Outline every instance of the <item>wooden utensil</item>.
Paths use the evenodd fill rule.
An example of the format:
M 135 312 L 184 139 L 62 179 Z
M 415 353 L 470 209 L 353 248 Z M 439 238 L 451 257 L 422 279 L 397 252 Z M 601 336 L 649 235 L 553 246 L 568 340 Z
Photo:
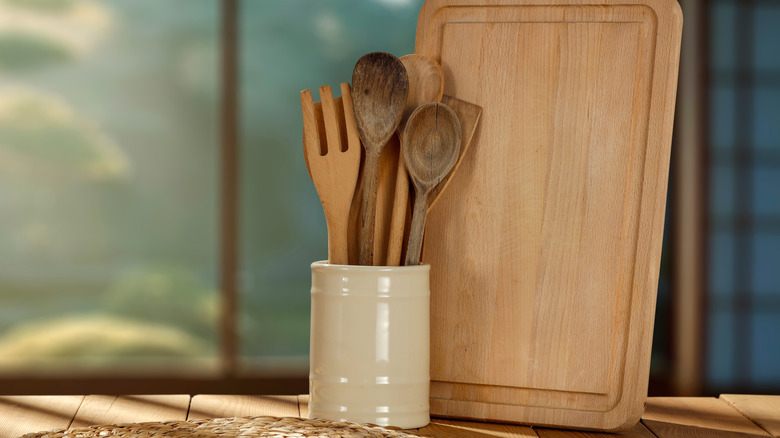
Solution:
M 358 264 L 359 254 L 359 245 L 360 221 L 362 193 L 362 171 L 359 171 L 356 188 L 350 209 L 348 231 L 348 248 L 349 264 L 354 265 Z M 360 169 L 365 158 L 363 154 L 358 130 L 356 124 L 351 93 L 351 89 L 347 83 L 345 88 L 342 84 L 342 95 L 344 111 L 344 132 L 346 132 L 349 144 L 355 144 L 361 151 Z
M 375 217 L 376 211 L 376 197 L 380 155 L 383 148 L 397 128 L 408 94 L 408 78 L 405 68 L 398 58 L 388 53 L 376 52 L 365 55 L 358 60 L 353 71 L 352 81 L 353 95 L 353 105 L 358 131 L 366 153 L 363 171 L 363 184 L 360 241 L 360 254 L 359 261 L 361 265 L 371 265 L 373 257 Z
M 401 118 L 398 128 L 398 132 L 403 136 L 407 122 L 412 113 L 421 105 L 425 103 L 441 101 L 444 89 L 444 75 L 440 65 L 436 61 L 429 57 L 417 54 L 410 54 L 399 58 L 406 70 L 409 80 L 409 88 L 408 97 Z
M 301 91 L 301 100 L 303 116 L 304 155 L 310 175 L 321 201 L 326 219 L 328 234 L 328 259 L 330 264 L 348 264 L 348 236 L 349 214 L 359 169 L 361 149 L 357 138 L 345 133 L 344 96 L 349 96 L 349 84 L 341 83 L 342 97 L 334 99 L 329 86 L 319 87 L 321 101 L 320 105 L 316 107 L 310 90 Z
M 376 205 L 374 249 L 372 262 L 374 266 L 385 266 L 392 265 L 387 261 L 388 249 L 392 244 L 390 237 L 391 222 L 395 209 L 394 201 L 398 192 L 399 162 L 402 162 L 400 142 L 400 137 L 397 132 L 390 139 L 383 149 L 380 156 L 379 173 L 377 187 L 377 198 Z M 406 190 L 408 194 L 409 181 L 404 169 L 403 177 L 406 181 Z M 394 265 L 398 265 L 397 261 Z
M 640 416 L 647 393 L 654 311 L 661 251 L 682 19 L 678 2 L 654 0 L 621 1 L 567 0 L 543 3 L 530 0 L 427 0 L 419 15 L 415 51 L 439 61 L 445 73 L 445 93 L 485 108 L 467 155 L 428 216 L 422 261 L 431 265 L 431 415 L 576 428 L 612 430 L 630 427 Z
M 429 196 L 430 200 L 428 210 L 429 213 L 449 184 L 453 176 L 457 171 L 463 160 L 472 142 L 472 138 L 476 130 L 482 111 L 482 107 L 478 105 L 463 101 L 451 96 L 443 95 L 441 101 L 455 112 L 461 125 L 461 132 L 462 138 L 459 158 L 454 167 L 432 191 Z
M 462 138 L 459 158 L 452 170 L 443 178 L 442 182 L 435 187 L 428 196 L 429 199 L 428 214 L 439 200 L 463 161 L 470 146 L 482 112 L 482 107 L 450 96 L 444 95 L 441 101 L 448 106 L 455 112 L 461 125 L 461 132 Z M 404 237 L 400 238 L 404 243 L 408 242 L 408 235 L 411 224 L 411 215 L 407 215 L 401 230 L 404 234 Z M 458 196 L 457 193 L 452 196 Z
M 442 99 L 444 85 L 443 80 L 443 72 L 437 62 L 428 57 L 416 54 L 412 54 L 399 58 L 406 68 L 409 81 L 409 93 L 398 128 L 400 140 L 399 149 L 404 142 L 403 133 L 409 117 L 416 108 L 425 103 L 432 102 L 438 102 Z M 404 234 L 407 222 L 409 198 L 409 178 L 400 149 L 397 155 L 394 186 L 389 227 L 383 230 L 379 227 L 378 232 L 387 233 L 387 246 L 378 249 L 385 251 L 386 255 L 385 265 L 394 266 L 400 265 L 404 240 Z
M 461 140 L 461 125 L 453 110 L 444 104 L 438 103 L 427 103 L 415 110 L 410 117 L 403 136 L 409 140 L 404 143 L 402 150 L 407 169 L 415 188 L 415 198 L 408 246 L 405 261 L 406 266 L 419 264 L 421 250 L 430 193 L 452 169 L 460 156 Z

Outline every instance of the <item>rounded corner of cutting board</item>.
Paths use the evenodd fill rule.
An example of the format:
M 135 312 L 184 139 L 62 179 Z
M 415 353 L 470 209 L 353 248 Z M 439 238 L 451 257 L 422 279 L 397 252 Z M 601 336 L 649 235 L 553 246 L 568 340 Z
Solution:
M 621 397 L 610 410 L 599 414 L 599 419 L 600 423 L 596 430 L 613 433 L 624 431 L 633 427 L 639 422 L 644 412 L 647 397 L 643 394 L 633 393 L 629 393 L 630 397 Z
M 426 35 L 425 28 L 427 26 L 435 12 L 439 7 L 441 0 L 426 0 L 421 7 L 418 14 L 415 44 L 415 53 L 419 54 L 422 52 L 421 45 Z
M 668 16 L 672 18 L 681 25 L 683 20 L 683 14 L 681 6 L 677 0 L 642 0 L 644 4 L 645 4 L 653 9 L 657 16 Z

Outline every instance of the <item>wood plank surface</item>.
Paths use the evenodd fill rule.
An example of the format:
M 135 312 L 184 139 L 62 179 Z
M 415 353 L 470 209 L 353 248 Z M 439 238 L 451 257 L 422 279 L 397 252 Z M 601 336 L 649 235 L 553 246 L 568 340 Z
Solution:
M 429 213 L 422 261 L 431 264 L 431 413 L 447 417 L 616 430 L 638 422 L 647 393 L 653 318 L 660 260 L 682 19 L 677 2 L 668 0 L 629 0 L 618 2 L 587 0 L 480 0 L 427 0 L 419 15 L 415 52 L 439 61 L 445 73 L 445 94 L 482 106 L 483 112 L 470 147 L 449 186 Z
M 262 396 L 240 395 L 197 395 L 192 398 L 188 419 L 211 418 L 247 416 L 299 417 L 298 399 L 296 396 Z
M 0 396 L 0 438 L 15 438 L 24 434 L 50 430 L 59 430 L 68 428 L 85 396 Z
M 307 394 L 303 395 L 299 395 L 298 398 L 299 414 L 301 418 L 307 418 L 308 414 L 308 408 L 309 396 L 310 395 Z
M 712 398 L 654 397 L 648 400 L 642 421 L 658 438 L 677 437 L 766 437 L 771 436 L 747 418 L 721 400 Z
M 769 433 L 774 437 L 780 437 L 780 396 L 774 395 L 746 395 L 722 394 L 720 398 Z
M 638 423 L 637 425 L 625 431 L 617 433 L 608 433 L 577 431 L 557 429 L 533 428 L 540 438 L 655 438 L 655 435 L 642 424 Z
M 193 397 L 191 403 L 186 395 L 167 396 L 125 396 L 119 397 L 97 396 L 0 396 L 0 438 L 16 438 L 26 433 L 62 429 L 90 424 L 106 424 L 183 419 L 188 405 L 192 405 L 189 418 L 245 416 L 306 416 L 308 395 L 294 396 L 257 396 L 201 395 Z M 461 421 L 433 418 L 431 424 L 419 430 L 420 434 L 436 438 L 442 437 L 509 438 L 521 437 L 558 438 L 615 438 L 724 437 L 777 437 L 776 429 L 780 419 L 780 396 L 724 395 L 719 398 L 650 398 L 642 422 L 629 430 L 615 434 Z
M 190 395 L 136 395 L 124 396 L 90 395 L 85 397 L 70 427 L 81 427 L 85 426 L 172 420 L 186 420 L 190 399 Z
M 432 417 L 430 425 L 417 430 L 423 435 L 439 438 L 452 437 L 456 438 L 460 437 L 483 438 L 493 437 L 506 438 L 536 437 L 538 436 L 531 427 L 500 424 L 483 423 L 438 419 Z

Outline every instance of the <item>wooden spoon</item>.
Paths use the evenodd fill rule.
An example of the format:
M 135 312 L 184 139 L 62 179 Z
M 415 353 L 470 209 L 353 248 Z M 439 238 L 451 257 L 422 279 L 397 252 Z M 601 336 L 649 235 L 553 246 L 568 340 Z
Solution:
M 406 266 L 419 264 L 420 256 L 429 200 L 429 195 L 448 174 L 456 163 L 460 155 L 461 141 L 461 129 L 460 122 L 452 109 L 442 103 L 429 103 L 421 106 L 411 114 L 403 136 L 408 139 L 403 146 L 403 153 L 407 169 L 415 188 L 415 198 L 408 246 L 405 261 Z
M 363 194 L 360 235 L 360 252 L 359 263 L 363 265 L 372 265 L 373 256 L 377 185 L 379 169 L 379 161 L 382 149 L 396 130 L 408 95 L 409 84 L 406 69 L 399 59 L 388 53 L 376 52 L 365 55 L 359 59 L 353 71 L 352 82 L 352 99 L 358 131 L 366 153 L 363 171 Z
M 437 61 L 422 55 L 412 54 L 399 58 L 406 68 L 409 79 L 409 93 L 398 128 L 400 144 L 404 143 L 403 133 L 409 118 L 413 111 L 422 104 L 432 102 L 438 102 L 442 99 L 444 87 L 443 71 Z M 409 202 L 409 178 L 404 162 L 403 155 L 399 153 L 395 175 L 395 186 L 393 192 L 389 230 L 379 230 L 387 235 L 386 258 L 385 264 L 389 266 L 396 266 L 400 264 L 404 239 L 404 234 Z

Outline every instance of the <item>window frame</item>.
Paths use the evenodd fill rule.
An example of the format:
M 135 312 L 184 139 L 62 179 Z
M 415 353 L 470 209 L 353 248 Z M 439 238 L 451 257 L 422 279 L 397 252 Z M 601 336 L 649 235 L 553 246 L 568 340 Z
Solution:
M 738 239 L 734 272 L 735 291 L 728 299 L 734 321 L 732 342 L 734 363 L 733 381 L 721 386 L 708 382 L 708 347 L 712 333 L 708 330 L 711 307 L 718 304 L 709 296 L 712 289 L 709 240 L 713 230 L 722 227 L 711 215 L 711 169 L 718 160 L 710 134 L 711 119 L 709 98 L 715 78 L 711 64 L 711 11 L 716 3 L 705 0 L 680 0 L 685 21 L 683 35 L 672 163 L 673 177 L 676 181 L 670 193 L 673 209 L 672 268 L 673 294 L 670 314 L 672 321 L 670 394 L 681 396 L 717 395 L 721 393 L 778 393 L 779 387 L 758 387 L 752 381 L 751 323 L 755 314 L 755 293 L 749 288 L 752 281 L 752 240 L 756 229 L 770 229 L 777 222 L 760 220 L 762 215 L 752 212 L 753 184 L 750 179 L 754 170 L 756 153 L 751 127 L 753 118 L 752 94 L 757 81 L 768 76 L 757 73 L 754 63 L 753 16 L 755 7 L 766 4 L 768 0 L 730 0 L 738 8 L 734 17 L 737 55 L 733 81 L 738 107 L 743 109 L 736 114 L 735 127 L 734 162 L 736 194 L 733 224 L 727 228 Z
M 726 4 L 732 4 L 736 7 L 732 18 L 734 26 L 733 35 L 736 49 L 733 70 L 722 76 L 721 70 L 707 62 L 704 67 L 712 73 L 712 83 L 708 84 L 708 91 L 717 80 L 717 85 L 725 84 L 734 90 L 734 106 L 739 109 L 734 116 L 734 137 L 730 156 L 714 151 L 705 157 L 704 166 L 713 167 L 727 161 L 734 174 L 734 209 L 727 224 L 715 215 L 710 221 L 707 236 L 714 235 L 713 231 L 728 233 L 734 240 L 734 258 L 732 291 L 730 296 L 711 301 L 705 313 L 715 313 L 721 311 L 733 318 L 732 337 L 730 344 L 732 349 L 733 369 L 728 383 L 712 383 L 710 391 L 737 393 L 777 393 L 780 389 L 777 382 L 770 385 L 761 385 L 755 381 L 755 347 L 756 331 L 752 325 L 763 311 L 775 314 L 780 308 L 776 297 L 767 297 L 757 293 L 754 274 L 756 237 L 760 233 L 777 234 L 780 217 L 773 213 L 755 211 L 756 203 L 754 196 L 759 189 L 752 177 L 758 169 L 780 169 L 777 152 L 773 151 L 765 156 L 758 145 L 754 129 L 756 92 L 762 85 L 775 88 L 779 85 L 780 71 L 775 67 L 765 70 L 757 65 L 755 22 L 758 9 L 769 5 L 776 8 L 777 3 L 769 0 L 729 0 Z
M 707 74 L 708 56 L 707 37 L 708 33 L 706 0 L 684 0 L 680 2 L 683 13 L 684 21 L 678 81 L 677 107 L 675 113 L 675 129 L 670 172 L 675 185 L 670 184 L 668 205 L 672 206 L 670 242 L 672 294 L 669 312 L 671 323 L 670 357 L 671 363 L 667 391 L 673 395 L 686 396 L 702 395 L 706 333 L 705 308 L 706 300 L 707 250 L 706 239 L 708 226 L 707 221 L 708 202 L 707 145 L 707 101 L 708 79 Z

